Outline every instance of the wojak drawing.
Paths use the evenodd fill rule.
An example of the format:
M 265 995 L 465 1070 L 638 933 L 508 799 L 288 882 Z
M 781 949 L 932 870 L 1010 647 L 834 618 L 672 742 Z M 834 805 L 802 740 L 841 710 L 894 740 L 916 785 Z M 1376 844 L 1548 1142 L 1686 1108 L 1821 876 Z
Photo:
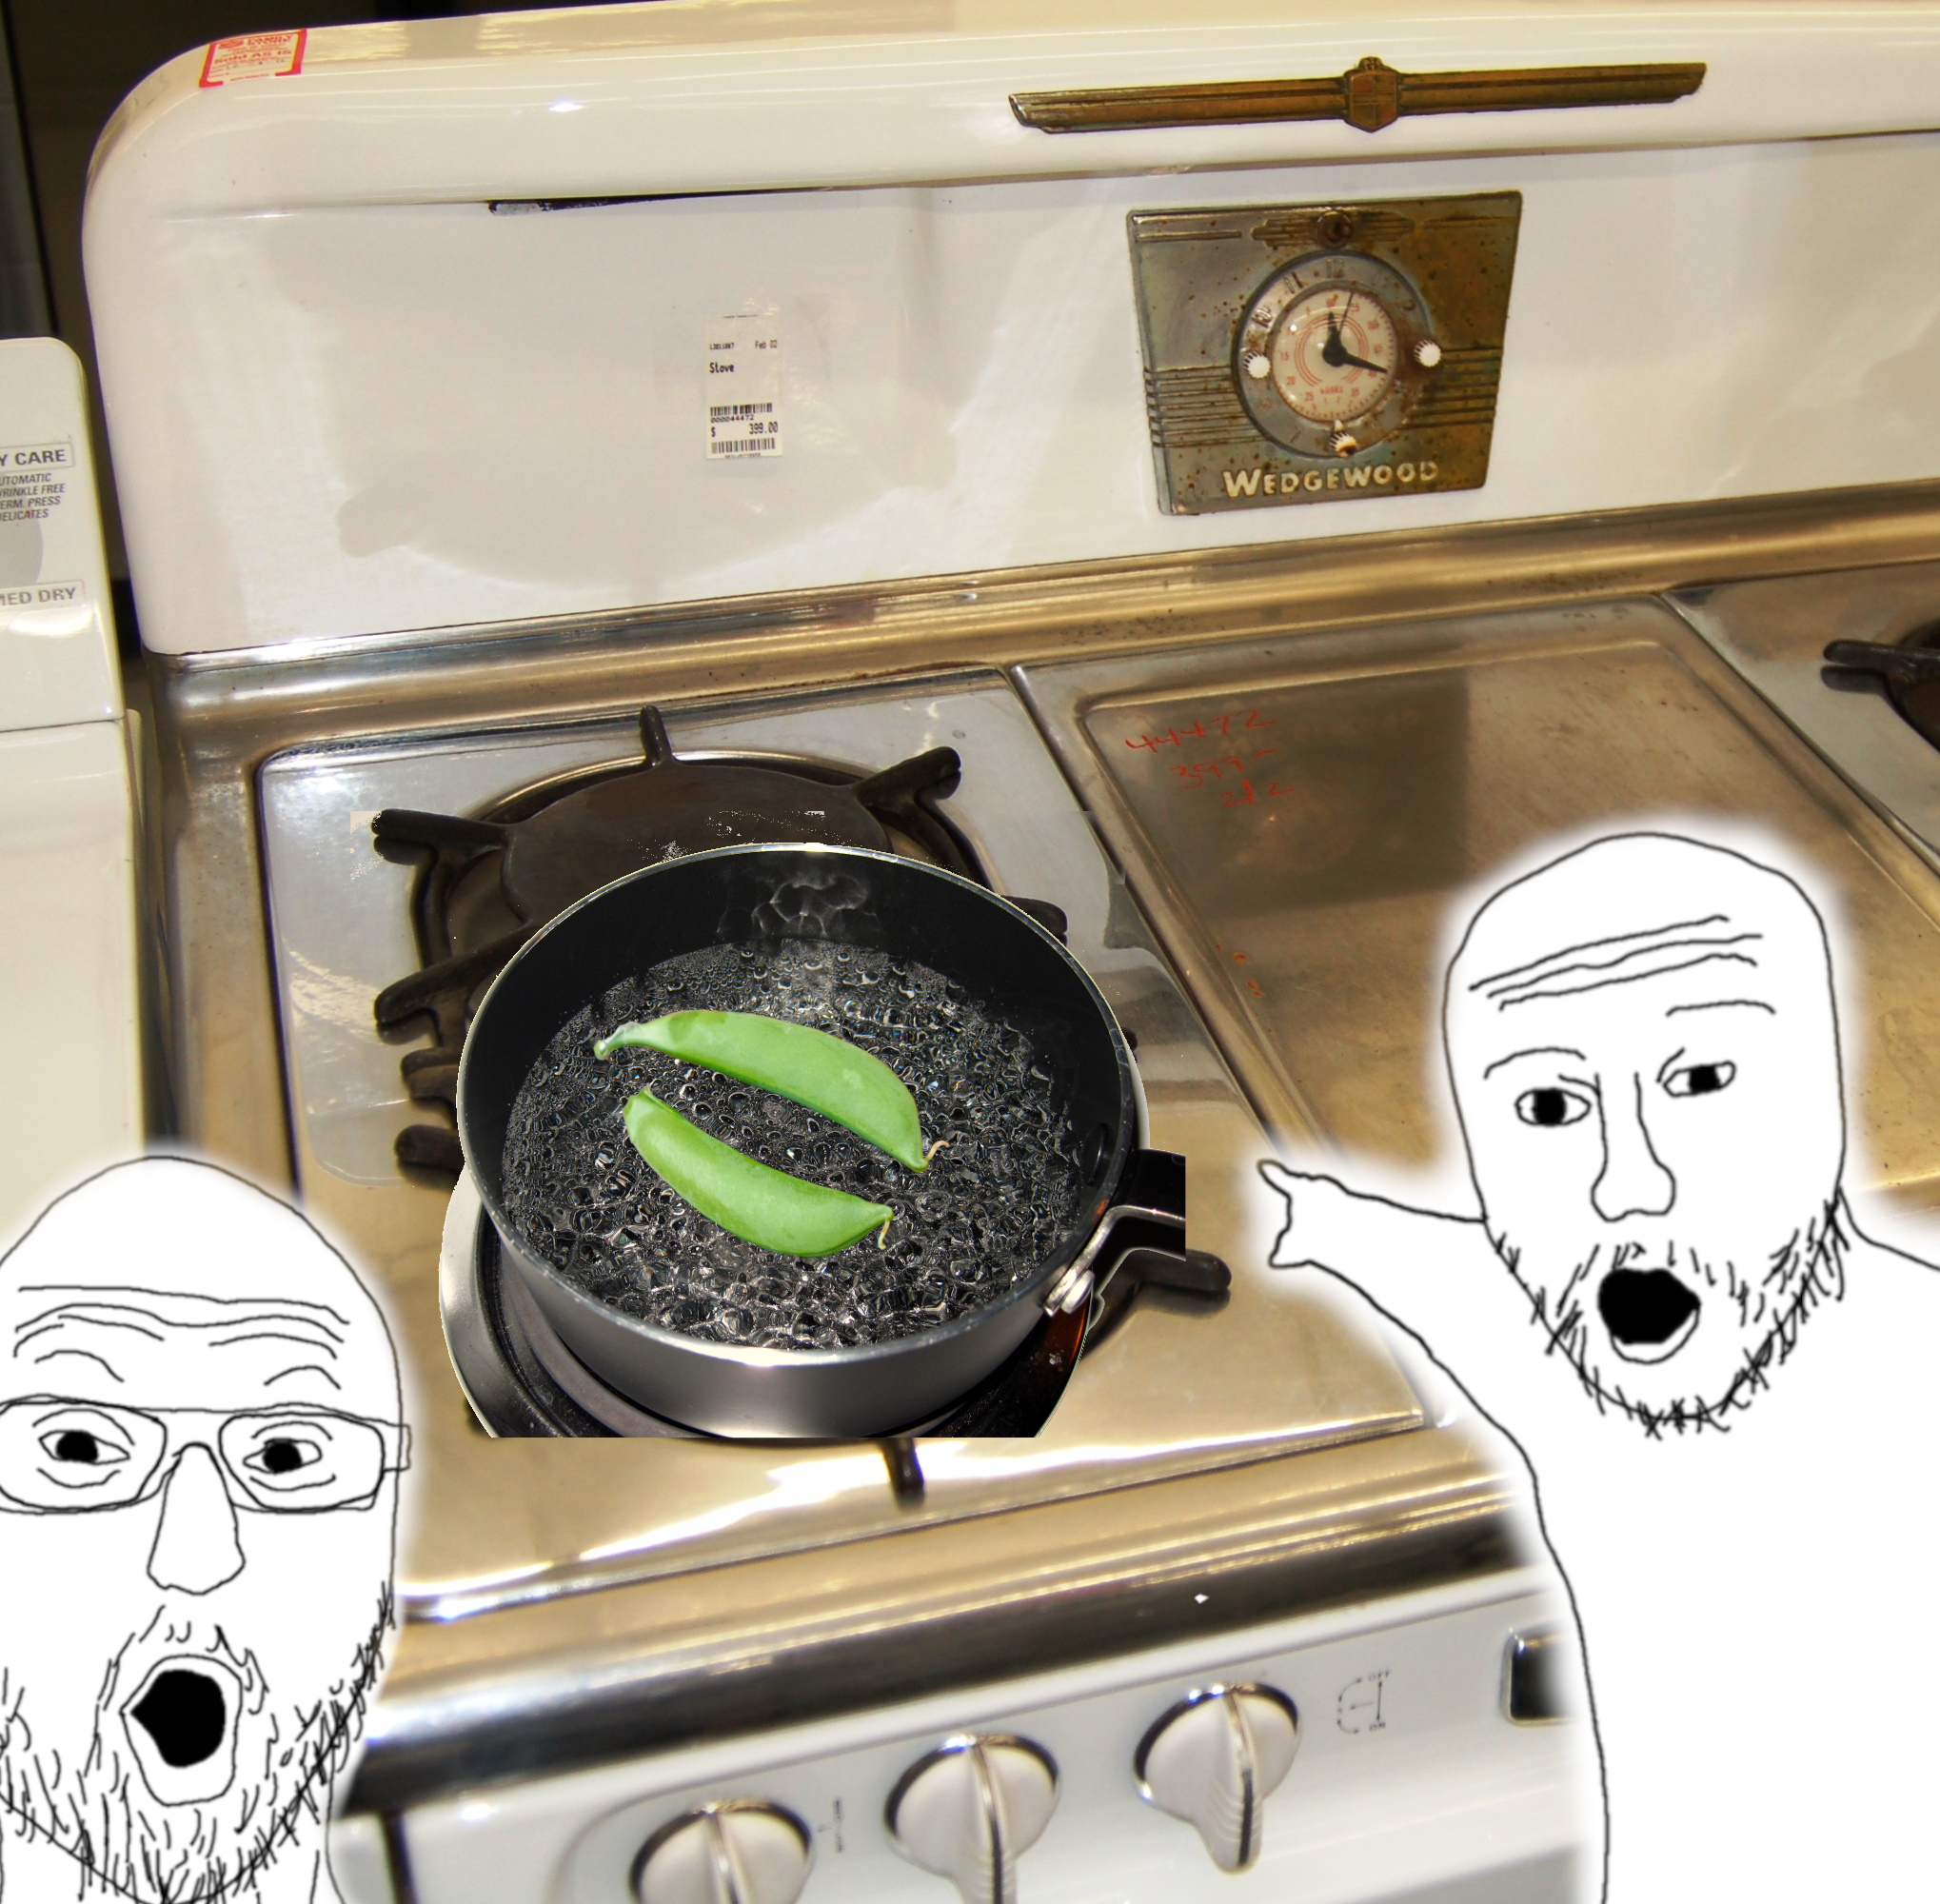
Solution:
M 1578 1611 L 1605 1771 L 1609 1896 L 1622 1900 L 1897 1894 L 1925 1886 L 1940 1667 L 1931 1603 L 1940 1547 L 1925 1499 L 1940 1456 L 1940 1416 L 1929 1398 L 1940 1334 L 1940 1275 L 1862 1230 L 1850 1197 L 1835 990 L 1824 922 L 1798 883 L 1739 852 L 1668 834 L 1629 834 L 1586 845 L 1501 888 L 1474 916 L 1447 972 L 1443 1016 L 1447 1065 L 1480 1217 L 1421 1211 L 1269 1162 L 1261 1172 L 1287 1201 L 1274 1265 L 1332 1269 L 1410 1332 L 1529 1458 L 1543 1526 Z
M 332 1783 L 358 1739 L 391 1627 L 392 1551 L 399 1476 L 408 1455 L 394 1352 L 381 1313 L 341 1259 L 296 1212 L 220 1169 L 157 1158 L 106 1171 L 51 1206 L 0 1265 L 0 1900 L 19 1904 L 59 1899 L 336 1900 L 324 1846 Z

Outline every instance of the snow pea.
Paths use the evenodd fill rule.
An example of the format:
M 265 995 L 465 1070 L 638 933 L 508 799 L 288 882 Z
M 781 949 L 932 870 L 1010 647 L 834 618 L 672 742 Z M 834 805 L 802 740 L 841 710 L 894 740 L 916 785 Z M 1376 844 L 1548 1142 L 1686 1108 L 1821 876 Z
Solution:
M 624 1024 L 594 1044 L 595 1055 L 604 1059 L 622 1046 L 651 1048 L 772 1092 L 834 1121 L 913 1170 L 925 1170 L 928 1162 L 916 1104 L 907 1087 L 890 1067 L 850 1042 L 809 1026 L 762 1015 L 716 1010 L 698 1010 L 670 1014 L 647 1022 Z
M 877 1229 L 879 1248 L 894 1213 L 889 1207 L 770 1168 L 697 1127 L 645 1089 L 630 1098 L 624 1111 L 628 1137 L 646 1163 L 696 1210 L 742 1240 L 779 1253 L 808 1259 L 831 1255 Z

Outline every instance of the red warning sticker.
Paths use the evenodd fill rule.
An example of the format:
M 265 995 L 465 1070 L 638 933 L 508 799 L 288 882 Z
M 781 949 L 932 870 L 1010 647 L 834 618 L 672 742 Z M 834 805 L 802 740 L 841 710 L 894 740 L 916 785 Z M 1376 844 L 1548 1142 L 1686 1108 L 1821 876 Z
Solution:
M 203 88 L 218 87 L 231 80 L 267 76 L 288 76 L 301 72 L 307 30 L 257 32 L 217 40 L 208 46 L 199 84 Z

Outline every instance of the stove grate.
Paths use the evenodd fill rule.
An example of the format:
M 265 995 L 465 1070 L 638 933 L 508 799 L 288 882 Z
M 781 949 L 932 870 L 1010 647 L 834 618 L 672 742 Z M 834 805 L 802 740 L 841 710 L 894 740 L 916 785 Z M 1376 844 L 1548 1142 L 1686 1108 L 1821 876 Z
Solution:
M 812 762 L 729 757 L 688 761 L 674 753 L 659 710 L 647 705 L 640 711 L 641 757 L 516 791 L 478 817 L 386 808 L 370 823 L 381 853 L 420 862 L 409 902 L 423 968 L 382 990 L 374 1002 L 377 1024 L 391 1033 L 428 1018 L 435 1042 L 406 1054 L 401 1066 L 413 1101 L 455 1109 L 457 1073 L 466 1028 L 487 985 L 528 938 L 577 901 L 632 871 L 682 855 L 732 844 L 808 843 L 857 846 L 923 858 L 987 886 L 990 883 L 968 841 L 939 807 L 960 780 L 960 759 L 952 747 L 932 748 L 867 777 L 855 777 Z M 399 1132 L 394 1148 L 401 1168 L 455 1177 L 464 1165 L 457 1134 L 447 1123 L 419 1123 Z

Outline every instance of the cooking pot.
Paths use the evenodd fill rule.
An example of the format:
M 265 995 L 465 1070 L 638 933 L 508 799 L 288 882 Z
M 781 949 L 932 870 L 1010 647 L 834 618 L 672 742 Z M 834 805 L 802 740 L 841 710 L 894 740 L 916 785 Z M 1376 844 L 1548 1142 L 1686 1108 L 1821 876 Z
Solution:
M 925 1421 L 983 1378 L 1020 1344 L 1046 1308 L 1082 1300 L 1099 1263 L 1122 1182 L 1150 1215 L 1152 1183 L 1176 1184 L 1174 1219 L 1183 1227 L 1182 1171 L 1154 1166 L 1163 1154 L 1139 1152 L 1137 1075 L 1125 1038 L 1090 977 L 1039 920 L 971 881 L 926 863 L 874 851 L 821 845 L 763 844 L 723 848 L 661 863 L 613 883 L 566 910 L 527 942 L 490 986 L 466 1037 L 456 1096 L 463 1151 L 506 1257 L 564 1344 L 601 1378 L 654 1414 L 703 1432 L 740 1436 L 871 1436 L 895 1432 Z M 1044 1258 L 999 1296 L 928 1330 L 861 1346 L 799 1351 L 753 1348 L 681 1335 L 622 1313 L 569 1282 L 525 1238 L 505 1204 L 504 1149 L 514 1102 L 535 1063 L 567 1023 L 619 983 L 708 945 L 814 938 L 924 965 L 967 988 L 988 1012 L 1027 1027 L 1055 1065 L 1066 1124 L 1079 1136 L 1080 1183 L 1074 1213 Z

